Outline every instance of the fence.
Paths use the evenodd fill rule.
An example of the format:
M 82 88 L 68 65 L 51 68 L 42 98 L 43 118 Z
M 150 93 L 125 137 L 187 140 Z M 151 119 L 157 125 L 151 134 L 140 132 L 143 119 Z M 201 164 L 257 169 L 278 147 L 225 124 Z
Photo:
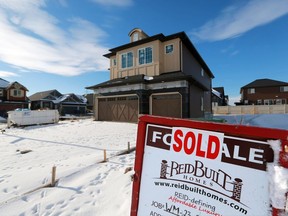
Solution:
M 216 106 L 212 108 L 213 110 L 213 114 L 218 114 L 222 115 L 233 114 L 237 115 L 237 114 L 241 115 L 242 114 L 287 114 L 288 112 L 288 106 L 287 104 L 285 105 L 253 105 L 233 106 Z

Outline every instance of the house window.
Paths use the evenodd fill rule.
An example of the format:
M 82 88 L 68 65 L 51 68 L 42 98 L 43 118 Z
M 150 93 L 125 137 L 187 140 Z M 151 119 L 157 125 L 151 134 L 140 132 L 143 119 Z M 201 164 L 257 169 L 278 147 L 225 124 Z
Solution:
M 14 89 L 13 92 L 13 96 L 18 97 L 22 96 L 21 95 L 21 90 Z
M 257 105 L 262 105 L 262 100 L 260 99 L 257 100 Z
M 272 105 L 273 104 L 273 100 L 269 99 L 265 99 L 264 101 L 264 105 Z
M 174 49 L 174 48 L 173 44 L 169 44 L 171 45 L 166 45 L 165 48 L 165 53 L 168 54 L 172 53 Z
M 145 47 L 147 48 L 140 49 L 138 50 L 139 60 L 139 65 L 152 63 L 153 55 L 152 51 L 152 47 Z
M 288 92 L 288 86 L 281 86 L 280 88 L 280 92 Z
M 255 94 L 255 88 L 249 88 L 248 90 L 248 94 Z
M 201 76 L 204 77 L 204 70 L 205 69 L 201 68 Z
M 138 33 L 134 33 L 133 38 L 133 42 L 140 40 L 139 39 L 139 34 Z
M 124 68 L 133 67 L 133 52 L 127 52 L 129 53 L 125 53 L 121 55 L 121 67 Z
M 116 66 L 117 63 L 116 58 L 113 58 L 112 61 L 112 65 L 115 66 Z
M 3 95 L 3 91 L 4 90 L 0 89 L 0 97 L 4 96 Z

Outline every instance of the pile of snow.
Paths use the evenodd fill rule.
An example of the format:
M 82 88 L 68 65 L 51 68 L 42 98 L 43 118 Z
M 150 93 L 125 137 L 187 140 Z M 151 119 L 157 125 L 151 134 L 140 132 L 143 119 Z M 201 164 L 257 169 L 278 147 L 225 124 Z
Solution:
M 132 188 L 131 176 L 133 171 L 135 156 L 134 152 L 124 155 L 116 156 L 119 151 L 127 150 L 128 141 L 132 147 L 136 145 L 137 124 L 125 123 L 100 122 L 87 119 L 74 121 L 64 121 L 54 125 L 36 126 L 21 128 L 14 128 L 6 129 L 4 133 L 0 133 L 0 156 L 1 160 L 0 167 L 0 215 L 10 216 L 15 215 L 27 216 L 34 215 L 88 215 L 107 216 L 111 215 L 124 216 L 130 215 Z M 288 115 L 256 115 L 252 116 L 220 116 L 216 118 L 224 118 L 230 123 L 287 129 Z M 51 171 L 54 164 L 56 168 L 56 177 L 58 181 L 55 187 L 43 187 L 51 182 Z M 107 152 L 108 162 L 102 164 L 104 148 Z

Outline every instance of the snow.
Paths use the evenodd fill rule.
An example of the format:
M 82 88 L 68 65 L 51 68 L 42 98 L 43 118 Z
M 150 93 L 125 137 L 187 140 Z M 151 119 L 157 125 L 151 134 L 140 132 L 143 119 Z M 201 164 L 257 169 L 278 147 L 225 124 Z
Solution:
M 63 121 L 56 124 L 7 129 L 5 124 L 0 124 L 0 129 L 5 127 L 5 132 L 0 134 L 0 156 L 1 160 L 0 167 L 0 215 L 10 216 L 51 215 L 88 215 L 107 216 L 111 215 L 124 216 L 130 215 L 132 188 L 131 175 L 132 177 L 135 157 L 135 153 L 117 155 L 126 150 L 129 142 L 132 148 L 136 145 L 137 124 L 94 121 L 90 118 L 85 120 Z M 217 118 L 225 118 L 228 123 L 233 123 L 287 129 L 288 115 L 266 115 L 244 116 L 217 116 Z M 56 166 L 56 176 L 57 182 L 55 187 L 47 187 L 51 182 L 51 171 L 53 166 Z M 104 156 L 104 148 L 107 153 L 108 161 L 102 163 Z M 283 206 L 282 198 L 279 203 Z

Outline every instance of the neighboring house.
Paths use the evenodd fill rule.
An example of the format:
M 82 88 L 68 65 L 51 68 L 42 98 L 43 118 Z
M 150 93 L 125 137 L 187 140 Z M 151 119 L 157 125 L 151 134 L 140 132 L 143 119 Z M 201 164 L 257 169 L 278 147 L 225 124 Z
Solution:
M 166 36 L 159 34 L 150 37 L 140 29 L 136 28 L 129 33 L 130 43 L 111 49 L 109 54 L 103 55 L 110 59 L 110 80 L 87 88 L 88 89 L 94 90 L 94 112 L 96 120 L 118 121 L 129 122 L 138 122 L 138 114 L 146 114 L 182 118 L 198 118 L 212 113 L 211 98 L 211 82 L 214 76 L 185 33 L 182 32 Z
M 0 78 L 0 116 L 7 116 L 7 112 L 18 108 L 28 108 L 29 104 L 29 101 L 27 97 L 26 98 L 26 93 L 28 90 L 26 87 L 21 84 L 17 82 L 13 82 L 11 83 L 5 80 Z
M 86 103 L 87 101 L 85 97 L 71 93 L 62 95 L 59 91 L 55 90 L 48 90 L 50 91 L 45 91 L 36 93 L 30 96 L 29 98 L 31 102 L 31 108 L 32 110 L 43 109 L 56 109 L 60 112 L 58 113 L 63 116 L 67 114 L 74 115 L 78 115 L 85 114 L 86 112 Z
M 217 106 L 227 106 L 228 104 L 228 99 L 229 101 L 228 95 L 225 95 L 224 88 L 225 87 L 214 87 L 212 90 L 212 107 Z
M 258 79 L 242 87 L 240 91 L 241 95 L 241 99 L 240 103 L 234 103 L 237 105 L 262 105 L 283 104 L 287 104 L 288 102 L 288 83 L 286 82 L 278 81 L 270 79 Z

